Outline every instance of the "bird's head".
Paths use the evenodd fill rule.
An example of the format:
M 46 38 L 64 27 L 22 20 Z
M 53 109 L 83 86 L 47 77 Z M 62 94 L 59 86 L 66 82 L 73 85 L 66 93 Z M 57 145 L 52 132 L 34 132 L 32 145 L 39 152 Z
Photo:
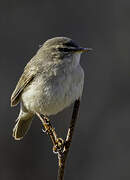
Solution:
M 81 47 L 77 44 L 71 39 L 66 37 L 57 37 L 50 39 L 45 42 L 41 47 L 39 51 L 41 52 L 43 51 L 45 55 L 45 51 L 48 55 L 55 58 L 52 59 L 58 59 L 58 58 L 62 60 L 62 59 L 66 59 L 68 58 L 69 60 L 69 57 L 76 57 L 80 59 L 80 57 L 81 53 L 85 52 L 87 53 L 93 49 L 89 48 L 85 48 Z M 70 58 L 72 59 L 74 58 Z

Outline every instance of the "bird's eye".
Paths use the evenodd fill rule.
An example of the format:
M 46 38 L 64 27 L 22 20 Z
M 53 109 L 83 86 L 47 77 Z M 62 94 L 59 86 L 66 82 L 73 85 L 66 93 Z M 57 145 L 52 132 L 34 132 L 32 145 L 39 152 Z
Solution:
M 73 49 L 65 48 L 59 48 L 57 49 L 61 52 L 71 52 L 72 50 Z

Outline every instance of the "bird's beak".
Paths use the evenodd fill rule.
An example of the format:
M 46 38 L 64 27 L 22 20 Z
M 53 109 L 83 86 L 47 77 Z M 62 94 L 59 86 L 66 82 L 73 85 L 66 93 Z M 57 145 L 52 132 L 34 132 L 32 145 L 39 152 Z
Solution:
M 92 48 L 86 48 L 80 47 L 75 50 L 80 53 L 81 52 L 87 52 L 87 53 L 93 50 Z

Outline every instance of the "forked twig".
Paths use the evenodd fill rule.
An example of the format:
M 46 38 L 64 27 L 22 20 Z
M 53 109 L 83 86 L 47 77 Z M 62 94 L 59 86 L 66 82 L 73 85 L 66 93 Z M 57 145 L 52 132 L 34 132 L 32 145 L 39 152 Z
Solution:
M 53 151 L 55 151 L 58 155 L 59 164 L 57 180 L 63 180 L 64 176 L 65 165 L 66 163 L 67 157 L 72 140 L 73 135 L 76 122 L 79 110 L 80 103 L 80 99 L 79 99 L 75 101 L 73 109 L 72 117 L 70 123 L 69 130 L 68 128 L 67 136 L 65 142 L 60 138 L 59 139 L 55 131 L 55 130 L 51 124 L 49 119 L 46 117 L 45 116 L 41 117 L 41 115 L 37 113 L 36 114 L 42 122 L 43 126 L 44 126 L 45 130 L 50 137 L 52 141 L 54 148 L 53 146 Z
M 62 155 L 59 155 L 59 164 L 58 175 L 57 180 L 63 180 L 64 176 L 65 165 L 66 163 L 67 157 L 69 150 L 71 144 L 74 131 L 74 127 L 75 129 L 76 122 L 78 115 L 80 103 L 80 99 L 79 99 L 75 101 L 73 109 L 72 117 L 70 123 L 70 124 L 67 135 L 64 148 Z

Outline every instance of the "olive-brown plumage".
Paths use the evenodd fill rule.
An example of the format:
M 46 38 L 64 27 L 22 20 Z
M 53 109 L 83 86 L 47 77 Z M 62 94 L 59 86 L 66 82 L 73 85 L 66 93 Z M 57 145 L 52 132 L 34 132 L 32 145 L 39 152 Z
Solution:
M 83 86 L 84 78 L 84 73 L 82 68 L 80 65 L 80 56 L 82 52 L 88 52 L 89 49 L 80 47 L 71 40 L 71 39 L 63 37 L 57 37 L 49 40 L 45 42 L 35 55 L 29 62 L 26 66 L 22 75 L 18 82 L 14 91 L 11 97 L 11 106 L 15 106 L 20 102 L 20 112 L 18 117 L 17 122 L 13 130 L 13 137 L 17 140 L 22 139 L 27 132 L 30 126 L 32 121 L 32 117 L 37 113 L 47 115 L 47 116 L 51 115 L 56 114 L 71 104 L 82 95 Z

